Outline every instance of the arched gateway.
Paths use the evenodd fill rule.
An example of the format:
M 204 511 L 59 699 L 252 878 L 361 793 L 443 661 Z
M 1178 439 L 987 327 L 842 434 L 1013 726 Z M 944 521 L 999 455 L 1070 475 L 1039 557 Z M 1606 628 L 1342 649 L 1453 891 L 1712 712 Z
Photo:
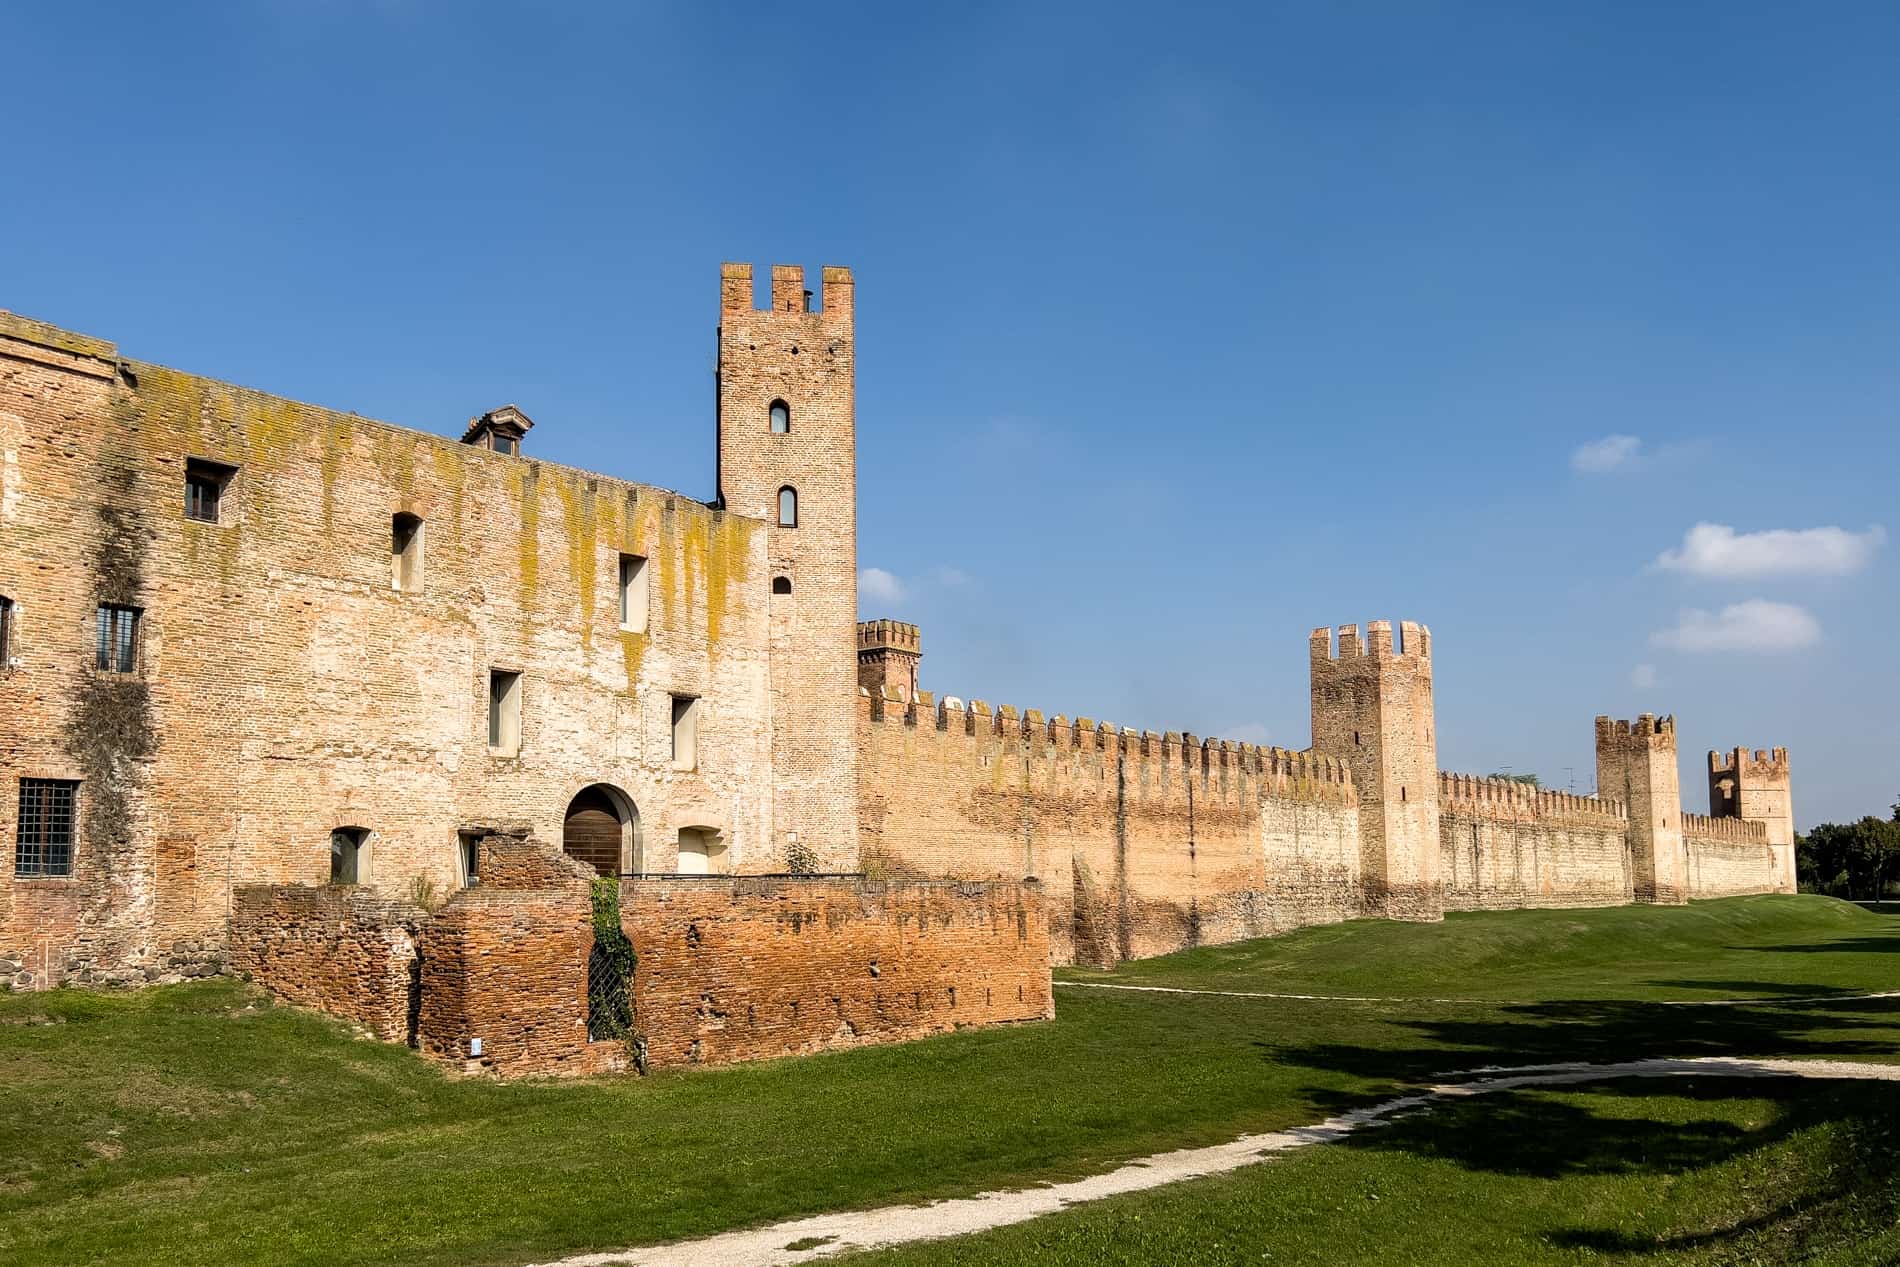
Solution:
M 637 808 L 624 792 L 608 784 L 595 784 L 581 790 L 569 804 L 564 822 L 563 849 L 566 854 L 593 868 L 603 877 L 639 870 L 639 821 Z

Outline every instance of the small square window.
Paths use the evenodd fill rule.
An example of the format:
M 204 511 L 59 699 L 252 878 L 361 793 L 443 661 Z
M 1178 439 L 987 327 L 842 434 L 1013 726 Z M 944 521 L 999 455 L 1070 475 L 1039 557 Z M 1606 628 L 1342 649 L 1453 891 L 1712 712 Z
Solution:
M 142 613 L 140 608 L 113 604 L 101 604 L 97 612 L 96 666 L 99 671 L 127 674 L 134 672 L 137 666 L 138 636 Z
M 521 741 L 521 672 L 492 669 L 489 676 L 489 712 L 488 745 L 491 751 L 499 755 L 514 755 L 518 753 Z
M 66 877 L 72 875 L 78 781 L 22 778 L 19 785 L 19 814 L 16 836 L 15 875 L 21 877 Z
M 220 506 L 224 491 L 237 468 L 203 459 L 190 458 L 186 462 L 185 513 L 187 518 L 202 522 L 217 523 L 220 518 Z

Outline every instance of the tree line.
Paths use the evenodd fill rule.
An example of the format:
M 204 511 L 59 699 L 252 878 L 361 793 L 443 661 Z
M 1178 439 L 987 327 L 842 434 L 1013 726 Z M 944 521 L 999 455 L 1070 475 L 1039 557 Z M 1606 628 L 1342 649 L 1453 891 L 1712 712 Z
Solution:
M 1859 900 L 1879 900 L 1900 884 L 1900 801 L 1895 802 L 1890 820 L 1869 815 L 1852 824 L 1823 823 L 1796 837 L 1796 857 L 1799 888 L 1806 891 Z

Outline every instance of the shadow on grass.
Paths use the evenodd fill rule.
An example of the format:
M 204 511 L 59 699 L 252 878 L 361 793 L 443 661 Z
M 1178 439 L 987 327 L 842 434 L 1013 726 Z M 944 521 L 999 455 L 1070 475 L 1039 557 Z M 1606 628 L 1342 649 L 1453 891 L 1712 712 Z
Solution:
M 1753 994 L 1765 996 L 1758 1002 L 1775 1002 L 1774 995 L 1801 999 L 1852 998 L 1872 992 L 1861 988 L 1797 983 L 1775 983 L 1739 980 L 1671 979 L 1646 981 L 1645 985 L 1659 989 L 1705 991 L 1723 995 L 1738 996 Z M 1900 988 L 1900 981 L 1896 981 L 1895 988 Z
M 1622 1061 L 1654 1056 L 1683 1057 L 1723 1055 L 1850 1058 L 1892 1056 L 1900 1046 L 1900 998 L 1866 999 L 1828 999 L 1793 1008 L 1770 1001 L 1688 1007 L 1629 1001 L 1577 1001 L 1509 1005 L 1478 1015 L 1453 1015 L 1393 1022 L 1393 1030 L 1415 1034 L 1417 1043 L 1371 1046 L 1336 1043 L 1297 1045 L 1257 1042 L 1264 1060 L 1302 1067 L 1417 1082 L 1480 1066 Z M 1780 988 L 1766 983 L 1732 982 L 1728 985 L 1755 992 Z M 1338 1096 L 1337 1109 L 1364 1102 Z
M 1840 953 L 1854 954 L 1869 953 L 1900 953 L 1900 935 L 1875 935 L 1840 939 L 1810 944 L 1781 944 L 1769 946 L 1748 946 L 1726 947 L 1729 950 L 1776 954 L 1791 953 L 1795 954 Z

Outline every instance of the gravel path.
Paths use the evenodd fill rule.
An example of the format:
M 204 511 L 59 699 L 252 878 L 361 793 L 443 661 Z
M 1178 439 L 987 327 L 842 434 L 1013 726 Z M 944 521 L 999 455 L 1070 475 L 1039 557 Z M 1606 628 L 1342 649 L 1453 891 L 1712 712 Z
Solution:
M 811 1262 L 845 1252 L 971 1234 L 1036 1218 L 1071 1206 L 1187 1180 L 1233 1171 L 1303 1146 L 1340 1140 L 1357 1131 L 1446 1100 L 1531 1087 L 1572 1084 L 1613 1078 L 1670 1076 L 1783 1077 L 1900 1081 L 1900 1064 L 1708 1057 L 1693 1059 L 1654 1059 L 1602 1064 L 1552 1064 L 1470 1070 L 1413 1093 L 1304 1127 L 1241 1137 L 1219 1145 L 1154 1154 L 1089 1178 L 1025 1189 L 990 1192 L 927 1204 L 826 1214 L 669 1245 L 584 1254 L 541 1267 L 767 1267 Z

